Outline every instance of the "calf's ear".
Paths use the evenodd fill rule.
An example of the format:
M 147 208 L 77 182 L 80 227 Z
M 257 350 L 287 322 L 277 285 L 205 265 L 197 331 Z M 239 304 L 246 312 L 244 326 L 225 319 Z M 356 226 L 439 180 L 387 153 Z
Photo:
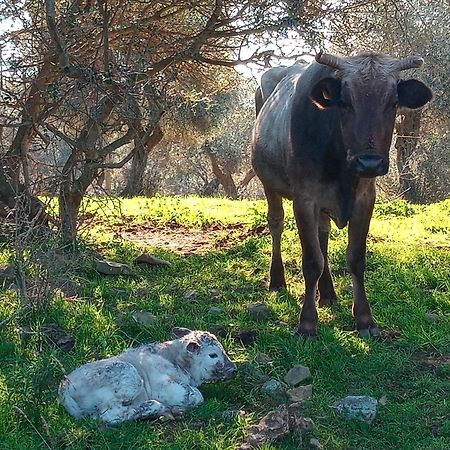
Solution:
M 398 98 L 399 102 L 399 106 L 405 107 L 410 109 L 414 109 L 419 108 L 423 106 L 431 100 L 433 96 L 432 92 L 425 84 L 418 80 L 414 79 L 410 79 L 408 80 L 400 80 L 397 84 Z
M 172 330 L 172 332 L 176 337 L 181 338 L 192 332 L 190 329 L 181 327 L 174 327 Z
M 195 352 L 199 350 L 200 348 L 200 347 L 199 343 L 195 341 L 192 341 L 188 343 L 186 347 L 189 352 Z
M 330 78 L 325 78 L 317 82 L 312 88 L 310 94 L 311 99 L 320 109 L 324 109 L 334 105 L 340 100 L 341 82 L 334 78 L 328 77 Z

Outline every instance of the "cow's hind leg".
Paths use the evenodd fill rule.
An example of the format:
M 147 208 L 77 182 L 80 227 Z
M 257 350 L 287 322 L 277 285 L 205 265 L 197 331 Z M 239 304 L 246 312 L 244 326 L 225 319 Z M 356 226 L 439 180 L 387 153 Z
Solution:
M 294 199 L 294 212 L 302 248 L 302 261 L 303 273 L 305 281 L 305 292 L 304 301 L 297 330 L 297 334 L 304 337 L 316 338 L 317 334 L 317 323 L 318 319 L 315 302 L 316 291 L 319 279 L 322 274 L 324 266 L 324 260 L 320 246 L 318 234 L 319 218 L 319 213 L 318 209 L 312 201 L 301 199 Z
M 354 301 L 353 306 L 353 313 L 356 323 L 356 327 L 362 337 L 378 336 L 380 332 L 373 318 L 370 306 L 367 297 L 364 284 L 364 275 L 366 264 L 366 241 L 375 199 L 375 187 L 373 183 L 368 185 L 367 190 L 360 193 L 356 200 L 353 212 L 349 222 L 349 242 L 347 250 L 347 263 L 352 277 Z
M 270 231 L 272 238 L 272 258 L 270 270 L 270 279 L 269 290 L 276 291 L 286 287 L 286 283 L 285 279 L 284 270 L 281 254 L 281 238 L 284 226 L 284 211 L 282 203 L 282 196 L 275 192 L 265 189 L 265 192 L 268 204 L 268 213 L 267 218 Z
M 319 230 L 319 241 L 321 250 L 324 260 L 324 268 L 318 283 L 319 299 L 319 307 L 330 306 L 337 303 L 337 297 L 335 292 L 332 278 L 328 263 L 328 244 L 330 229 L 330 219 L 326 214 L 322 213 L 320 215 Z
M 170 409 L 160 402 L 156 400 L 149 400 L 144 402 L 134 409 L 132 416 L 131 415 L 130 420 L 147 420 L 156 419 L 162 417 L 166 417 L 170 419 L 175 419 Z

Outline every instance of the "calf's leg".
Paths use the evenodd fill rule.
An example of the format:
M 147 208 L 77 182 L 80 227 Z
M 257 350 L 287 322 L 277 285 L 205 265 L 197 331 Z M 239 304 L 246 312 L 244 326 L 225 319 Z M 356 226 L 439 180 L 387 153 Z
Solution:
M 334 288 L 331 274 L 328 263 L 328 244 L 330 229 L 330 219 L 326 214 L 322 213 L 320 215 L 319 230 L 319 242 L 324 261 L 324 268 L 318 283 L 319 299 L 318 303 L 320 307 L 326 306 L 330 306 L 337 303 L 337 297 Z
M 284 211 L 282 203 L 282 196 L 275 192 L 265 189 L 265 192 L 268 204 L 268 212 L 267 216 L 269 228 L 272 238 L 272 258 L 270 270 L 270 279 L 269 290 L 276 291 L 286 287 L 286 283 L 285 279 L 284 270 L 281 254 L 281 238 L 284 226 Z
M 349 227 L 348 231 L 349 241 L 346 254 L 348 267 L 352 277 L 354 302 L 353 305 L 353 315 L 355 319 L 357 329 L 362 337 L 378 336 L 380 332 L 372 316 L 372 312 L 367 297 L 364 284 L 364 274 L 366 266 L 366 241 L 375 200 L 375 186 L 373 180 L 360 180 L 359 191 L 356 198 L 353 212 L 349 222 Z
M 321 249 L 318 236 L 319 212 L 314 202 L 302 199 L 294 199 L 294 213 L 299 233 L 302 250 L 302 261 L 303 273 L 305 281 L 305 292 L 304 301 L 300 316 L 298 327 L 296 333 L 301 336 L 315 338 L 317 335 L 317 321 L 318 319 L 315 302 L 315 298 L 318 281 L 324 269 L 324 258 Z

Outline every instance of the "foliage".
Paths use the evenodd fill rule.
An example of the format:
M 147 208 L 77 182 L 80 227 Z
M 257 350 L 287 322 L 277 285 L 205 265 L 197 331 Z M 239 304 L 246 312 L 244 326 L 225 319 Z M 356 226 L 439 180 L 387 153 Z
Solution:
M 309 437 L 315 435 L 327 449 L 349 448 L 446 449 L 450 447 L 450 411 L 446 395 L 450 387 L 448 378 L 450 310 L 449 257 L 450 201 L 420 207 L 400 201 L 377 204 L 369 235 L 367 285 L 375 316 L 384 332 L 382 340 L 362 340 L 352 329 L 350 281 L 345 266 L 345 231 L 332 228 L 329 254 L 340 301 L 336 308 L 320 310 L 319 341 L 305 343 L 292 336 L 292 331 L 298 319 L 299 301 L 303 291 L 297 232 L 289 226 L 285 232 L 283 246 L 289 290 L 278 294 L 269 293 L 261 283 L 266 280 L 270 255 L 270 236 L 259 231 L 234 238 L 229 248 L 185 257 L 162 248 L 146 249 L 172 263 L 172 267 L 143 270 L 134 266 L 134 275 L 114 278 L 102 277 L 94 269 L 95 253 L 85 252 L 80 260 L 66 271 L 66 276 L 77 288 L 75 297 L 57 291 L 50 304 L 21 313 L 0 328 L 0 447 L 11 450 L 27 448 L 108 449 L 130 448 L 175 449 L 230 449 L 242 442 L 245 426 L 258 421 L 274 404 L 254 380 L 244 375 L 244 365 L 252 361 L 258 352 L 268 353 L 274 362 L 270 364 L 260 364 L 259 369 L 280 380 L 296 362 L 309 366 L 312 372 L 313 400 L 305 405 L 303 413 L 314 420 L 317 428 L 300 444 L 295 436 L 289 436 L 279 443 L 265 445 L 265 449 L 307 448 Z M 228 383 L 201 387 L 207 402 L 175 423 L 136 423 L 108 429 L 91 420 L 74 421 L 57 402 L 57 386 L 64 374 L 86 361 L 111 355 L 137 343 L 170 338 L 170 329 L 174 326 L 208 329 L 224 335 L 221 339 L 240 369 L 238 377 Z M 157 196 L 153 198 L 126 199 L 119 205 L 110 203 L 91 226 L 90 239 L 106 257 L 130 263 L 143 250 L 119 237 L 123 227 L 140 226 L 148 223 L 197 227 L 206 234 L 221 223 L 226 237 L 239 224 L 249 227 L 263 222 L 265 202 Z M 348 394 L 365 394 L 388 399 L 371 427 L 344 421 L 329 405 Z M 58 348 L 42 330 L 52 322 L 75 337 L 75 346 L 69 352 Z M 9 316 L 21 305 L 16 293 L 5 285 L 0 290 L 0 321 Z M 252 322 L 246 311 L 246 304 L 265 301 L 271 309 L 271 320 Z M 132 310 L 149 310 L 159 318 L 151 328 L 137 324 L 131 317 Z M 242 330 L 256 330 L 257 338 L 253 345 L 245 346 L 234 337 Z M 247 415 L 224 420 L 222 412 L 229 409 L 244 409 Z M 0 245 L 0 261 L 6 263 L 13 251 L 5 244 Z M 210 306 L 220 306 L 224 311 L 218 315 L 208 314 Z M 97 199 L 91 198 L 85 209 L 95 208 Z M 196 298 L 189 300 L 184 294 L 195 290 Z M 427 313 L 434 313 L 437 318 L 429 321 Z

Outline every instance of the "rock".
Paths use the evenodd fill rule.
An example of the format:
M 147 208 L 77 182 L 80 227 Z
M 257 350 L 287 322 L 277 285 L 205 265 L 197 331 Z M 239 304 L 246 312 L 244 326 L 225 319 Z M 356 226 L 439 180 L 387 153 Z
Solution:
M 294 365 L 288 372 L 284 378 L 284 381 L 291 386 L 295 386 L 299 384 L 306 379 L 310 378 L 311 376 L 310 370 L 308 367 L 300 365 Z
M 147 311 L 138 310 L 131 313 L 133 318 L 137 323 L 147 327 L 150 327 L 154 325 L 157 321 L 157 316 Z
M 135 293 L 137 297 L 146 297 L 150 294 L 150 290 L 147 288 L 139 287 L 141 288 L 136 289 Z
M 262 303 L 258 303 L 254 304 L 251 304 L 247 305 L 247 310 L 251 318 L 254 320 L 260 321 L 268 319 L 270 316 L 270 311 L 266 304 Z
M 334 407 L 340 414 L 348 419 L 355 419 L 363 421 L 368 424 L 372 423 L 376 416 L 377 410 L 377 401 L 375 398 L 368 396 L 347 396 L 336 403 Z
M 260 421 L 258 425 L 254 425 L 249 427 L 246 432 L 247 436 L 245 442 L 238 447 L 239 450 L 246 450 L 260 447 L 263 443 L 276 441 L 290 432 L 290 420 L 286 405 L 281 405 L 280 407 L 266 414 Z
M 12 265 L 8 265 L 6 266 L 0 266 L 0 282 L 7 281 L 13 281 L 15 278 L 15 270 L 13 266 Z
M 301 432 L 305 432 L 312 431 L 315 427 L 314 421 L 311 418 L 307 417 L 300 417 L 296 418 L 296 426 Z M 290 405 L 289 407 L 289 408 L 293 405 Z
M 133 273 L 131 268 L 126 264 L 109 261 L 103 260 L 98 260 L 96 263 L 96 270 L 100 273 L 106 275 L 132 275 Z
M 190 291 L 186 291 L 183 296 L 185 300 L 192 301 L 192 302 L 196 302 L 196 298 L 198 297 L 198 292 L 194 290 L 188 290 Z
M 428 312 L 427 314 L 426 312 L 425 318 L 430 322 L 436 322 L 440 320 L 440 316 L 436 313 L 432 312 Z
M 218 315 L 222 313 L 223 311 L 223 309 L 219 307 L 215 306 L 214 306 L 210 308 L 208 312 L 213 315 Z
M 263 383 L 269 380 L 270 377 L 262 371 L 250 363 L 244 363 L 242 366 L 242 374 L 243 378 L 252 382 L 259 383 Z
M 311 438 L 309 442 L 309 448 L 313 449 L 317 449 L 319 450 L 323 448 L 323 447 L 319 440 L 315 438 Z
M 254 360 L 255 363 L 264 364 L 271 364 L 273 361 L 273 359 L 268 355 L 264 353 L 260 352 L 258 352 L 255 357 Z
M 270 379 L 264 383 L 261 388 L 263 392 L 274 398 L 276 398 L 281 397 L 285 395 L 285 390 L 283 386 L 278 380 L 274 379 Z
M 75 344 L 75 340 L 73 336 L 67 332 L 56 323 L 50 323 L 40 327 L 39 331 L 45 338 L 49 345 L 53 347 L 58 348 L 65 351 L 69 351 L 73 348 Z
M 287 391 L 288 398 L 293 402 L 303 402 L 312 398 L 312 385 L 310 384 L 311 385 L 300 386 L 296 388 L 291 389 Z
M 222 414 L 222 419 L 225 420 L 230 420 L 234 419 L 238 417 L 242 417 L 247 413 L 243 410 L 224 410 Z
M 148 254 L 143 253 L 135 259 L 135 263 L 141 266 L 156 266 L 158 265 L 171 266 L 171 264 L 169 261 L 163 260 Z

